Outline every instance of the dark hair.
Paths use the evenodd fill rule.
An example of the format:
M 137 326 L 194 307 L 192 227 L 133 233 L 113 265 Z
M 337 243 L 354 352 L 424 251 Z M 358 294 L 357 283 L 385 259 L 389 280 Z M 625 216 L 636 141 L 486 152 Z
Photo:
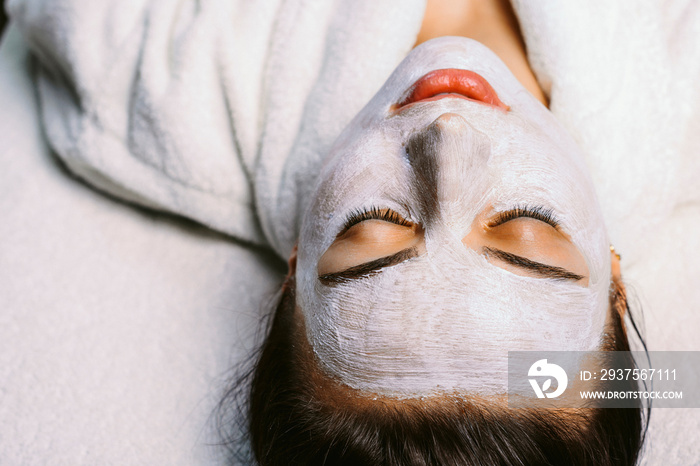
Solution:
M 631 465 L 635 463 L 644 438 L 643 413 L 639 402 L 632 408 L 589 408 L 574 410 L 530 409 L 511 409 L 486 399 L 448 396 L 419 399 L 396 399 L 359 392 L 327 376 L 320 371 L 304 332 L 303 315 L 296 310 L 293 282 L 287 282 L 257 364 L 248 374 L 252 379 L 249 385 L 247 410 L 248 438 L 255 458 L 260 465 L 437 465 L 502 464 L 506 465 L 567 464 Z M 614 351 L 630 351 L 622 317 L 626 301 L 623 288 L 615 286 L 611 293 L 612 325 L 604 349 Z M 247 384 L 241 379 L 237 386 L 239 392 Z

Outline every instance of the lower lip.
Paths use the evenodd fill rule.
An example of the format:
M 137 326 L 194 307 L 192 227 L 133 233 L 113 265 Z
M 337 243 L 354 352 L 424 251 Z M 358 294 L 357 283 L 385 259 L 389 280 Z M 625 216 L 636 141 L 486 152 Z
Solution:
M 500 100 L 491 85 L 480 75 L 472 71 L 456 69 L 443 69 L 430 72 L 415 82 L 409 91 L 409 95 L 405 99 L 395 106 L 395 110 L 402 110 L 413 103 L 434 101 L 446 98 L 459 98 L 480 103 L 506 111 L 510 108 Z

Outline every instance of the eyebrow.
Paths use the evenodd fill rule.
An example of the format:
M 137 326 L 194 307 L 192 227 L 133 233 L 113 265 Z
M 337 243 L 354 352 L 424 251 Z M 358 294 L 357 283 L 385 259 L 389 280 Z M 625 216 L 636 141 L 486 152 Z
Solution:
M 488 256 L 491 256 L 517 267 L 529 270 L 544 278 L 550 278 L 562 280 L 569 280 L 578 281 L 586 278 L 561 267 L 548 265 L 544 264 L 510 253 L 491 247 L 484 247 L 483 250 Z
M 417 256 L 418 252 L 414 246 L 400 251 L 392 255 L 381 258 L 358 265 L 354 266 L 342 271 L 320 275 L 319 279 L 323 285 L 333 286 L 353 280 L 362 278 L 379 273 L 381 269 L 395 265 Z
M 351 267 L 342 271 L 320 275 L 319 279 L 325 286 L 335 286 L 349 281 L 363 278 L 378 273 L 384 268 L 399 264 L 418 255 L 417 248 L 411 247 L 400 251 L 392 255 L 381 258 Z M 571 280 L 576 281 L 583 280 L 584 276 L 576 274 L 561 267 L 544 264 L 510 253 L 491 247 L 484 247 L 483 251 L 487 254 L 512 265 L 532 271 L 542 277 L 563 280 Z

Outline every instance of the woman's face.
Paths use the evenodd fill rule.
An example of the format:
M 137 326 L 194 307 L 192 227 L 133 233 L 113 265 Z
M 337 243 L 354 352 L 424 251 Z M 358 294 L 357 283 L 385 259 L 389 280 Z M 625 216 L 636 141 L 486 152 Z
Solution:
M 500 60 L 480 43 L 460 38 L 442 38 L 419 46 L 405 59 L 374 98 L 343 132 L 329 155 L 302 224 L 297 265 L 297 295 L 310 342 L 324 371 L 355 388 L 386 395 L 411 396 L 450 391 L 493 394 L 506 392 L 508 350 L 592 350 L 599 347 L 608 308 L 610 269 L 608 242 L 593 187 L 578 147 L 550 113 L 520 85 Z M 457 87 L 448 72 L 437 71 L 431 75 L 452 83 L 441 88 L 419 80 L 433 71 L 446 69 L 469 70 L 485 78 L 508 109 L 452 95 L 434 96 L 435 92 L 465 93 L 469 85 L 482 85 L 477 77 Z M 415 102 L 401 106 L 411 94 Z M 413 84 L 424 83 L 417 94 Z

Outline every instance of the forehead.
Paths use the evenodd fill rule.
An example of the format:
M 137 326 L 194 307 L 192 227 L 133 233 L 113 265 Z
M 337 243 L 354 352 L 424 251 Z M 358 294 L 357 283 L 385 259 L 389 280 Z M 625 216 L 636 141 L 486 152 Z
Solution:
M 598 311 L 597 291 L 572 285 L 568 286 L 511 274 L 489 264 L 475 252 L 444 249 L 433 255 L 427 255 L 399 265 L 365 281 L 323 291 L 323 306 L 314 308 L 314 317 L 308 320 L 308 336 L 325 370 L 356 388 L 400 395 L 445 390 L 461 390 L 477 393 L 503 393 L 507 382 L 507 351 L 592 349 L 598 347 L 605 315 Z M 547 300 L 535 298 L 547 295 Z

